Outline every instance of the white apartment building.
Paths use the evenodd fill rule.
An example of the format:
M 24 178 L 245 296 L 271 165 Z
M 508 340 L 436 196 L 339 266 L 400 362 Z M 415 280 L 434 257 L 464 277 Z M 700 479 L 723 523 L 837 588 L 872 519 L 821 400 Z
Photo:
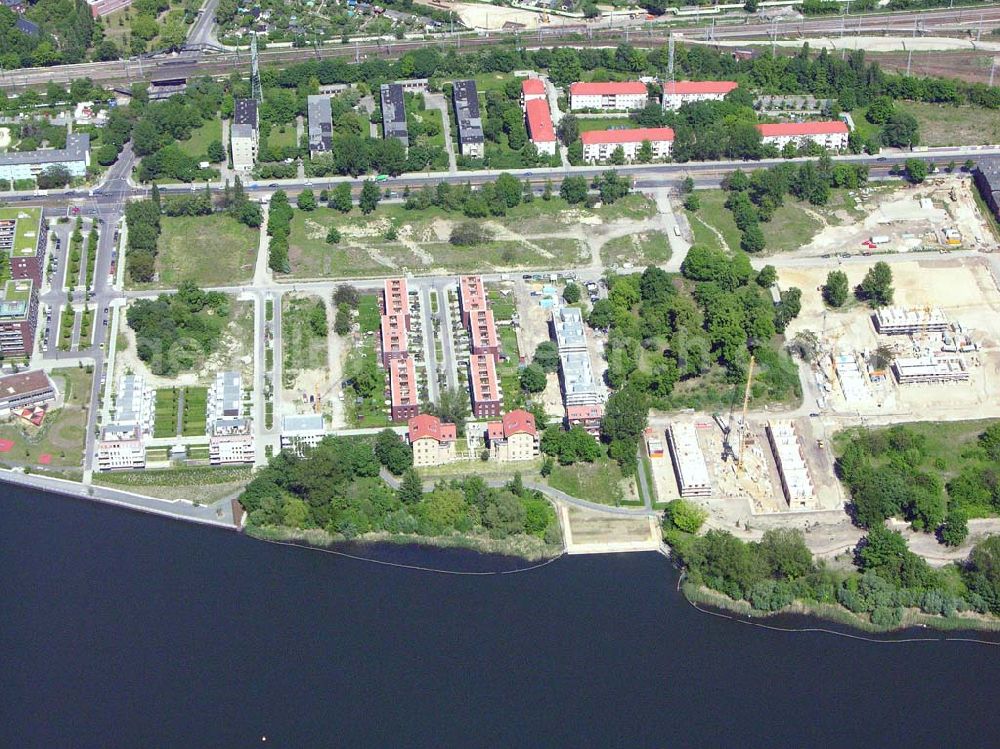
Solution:
M 250 99 L 236 99 L 233 122 L 230 128 L 230 144 L 234 170 L 238 172 L 247 173 L 251 172 L 257 160 L 259 141 L 258 108 L 256 100 Z
M 679 81 L 672 83 L 665 83 L 663 89 L 663 109 L 678 110 L 683 104 L 700 101 L 721 100 L 730 92 L 739 86 L 735 81 Z
M 304 453 L 318 445 L 326 435 L 324 417 L 320 414 L 307 415 L 285 416 L 282 421 L 282 430 L 280 436 L 281 450 L 286 450 L 302 457 Z
M 791 143 L 797 147 L 812 142 L 830 150 L 841 150 L 847 148 L 849 132 L 847 124 L 840 120 L 820 121 L 785 123 L 762 124 L 756 125 L 761 134 L 763 143 L 775 145 L 778 149 L 782 149 L 786 144 Z
M 674 132 L 670 127 L 595 131 L 589 131 L 581 133 L 584 160 L 591 163 L 607 161 L 620 146 L 627 162 L 635 161 L 643 142 L 647 141 L 651 144 L 653 160 L 657 160 L 669 157 L 674 139 Z
M 139 469 L 145 468 L 146 462 L 144 438 L 140 428 L 135 424 L 109 424 L 101 429 L 100 437 L 97 444 L 96 462 L 98 471 L 105 471 Z
M 591 109 L 612 110 L 627 110 L 642 109 L 648 102 L 648 92 L 645 84 L 640 81 L 628 82 L 605 82 L 601 83 L 579 82 L 570 85 L 570 106 L 571 110 Z

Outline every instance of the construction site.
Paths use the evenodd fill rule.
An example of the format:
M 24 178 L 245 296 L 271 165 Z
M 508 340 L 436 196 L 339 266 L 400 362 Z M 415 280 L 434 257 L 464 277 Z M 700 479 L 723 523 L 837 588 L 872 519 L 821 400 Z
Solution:
M 802 313 L 789 328 L 789 340 L 800 334 L 815 336 L 815 350 L 804 389 L 814 392 L 817 412 L 873 419 L 873 423 L 925 418 L 948 420 L 1000 415 L 1000 349 L 1000 298 L 994 278 L 993 258 L 975 257 L 929 258 L 892 264 L 895 305 L 875 310 L 856 302 L 836 310 L 824 306 L 820 293 L 804 293 Z M 780 283 L 816 290 L 825 282 L 827 270 L 794 268 L 781 271 Z M 870 265 L 849 263 L 842 266 L 852 288 L 860 282 Z

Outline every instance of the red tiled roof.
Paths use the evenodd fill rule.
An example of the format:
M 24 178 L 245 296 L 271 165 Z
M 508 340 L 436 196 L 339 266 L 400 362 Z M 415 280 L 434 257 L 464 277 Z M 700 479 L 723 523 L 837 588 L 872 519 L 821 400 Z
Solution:
M 411 405 L 417 403 L 418 397 L 418 388 L 413 360 L 408 358 L 392 360 L 389 367 L 391 401 L 393 406 Z
M 678 81 L 672 84 L 667 82 L 664 86 L 664 92 L 668 94 L 725 94 L 737 88 L 739 83 L 731 81 Z
M 504 435 L 502 422 L 489 422 L 487 425 L 487 436 L 490 441 L 502 439 Z
M 566 407 L 567 418 L 570 420 L 600 418 L 603 414 L 603 406 L 599 404 L 591 404 L 589 405 L 571 405 Z
M 533 99 L 526 102 L 526 110 L 528 129 L 530 139 L 535 142 L 554 142 L 556 138 L 550 115 L 549 106 L 545 99 Z
M 624 143 L 641 142 L 647 140 L 651 142 L 658 141 L 673 141 L 674 133 L 672 129 L 668 127 L 661 128 L 644 128 L 617 130 L 589 131 L 583 132 L 580 135 L 583 144 Z
M 508 438 L 514 434 L 525 433 L 532 435 L 536 434 L 535 418 L 531 413 L 522 409 L 516 409 L 502 416 L 502 422 L 504 434 Z
M 626 82 L 576 82 L 570 85 L 570 95 L 611 95 L 634 94 L 643 94 L 647 93 L 646 85 L 639 81 L 630 81 Z
M 527 78 L 522 81 L 522 93 L 526 95 L 545 95 L 545 88 L 543 82 L 537 78 Z
M 756 126 L 763 136 L 788 136 L 848 133 L 847 124 L 840 120 L 833 121 L 821 121 L 786 123 L 762 124 Z
M 431 438 L 437 441 L 455 440 L 457 436 L 457 429 L 455 424 L 442 422 L 439 418 L 429 414 L 420 414 L 408 420 L 408 435 L 411 443 L 423 438 Z

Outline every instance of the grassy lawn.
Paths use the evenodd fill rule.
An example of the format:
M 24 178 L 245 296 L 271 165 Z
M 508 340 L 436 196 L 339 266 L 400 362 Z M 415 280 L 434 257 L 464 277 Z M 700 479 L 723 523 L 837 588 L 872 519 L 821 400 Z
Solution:
M 578 118 L 579 128 L 581 132 L 600 130 L 605 130 L 613 128 L 618 129 L 633 129 L 637 125 L 627 117 L 616 117 L 614 118 Z
M 380 330 L 381 318 L 378 296 L 374 294 L 364 294 L 359 297 L 359 325 L 362 333 L 373 332 Z
M 192 135 L 188 140 L 178 141 L 178 145 L 184 153 L 201 161 L 208 160 L 207 151 L 208 146 L 212 141 L 222 141 L 221 123 L 217 120 L 210 120 L 192 131 Z
M 200 436 L 206 433 L 207 416 L 206 412 L 208 388 L 203 387 L 185 387 L 184 392 L 184 402 L 182 418 L 182 436 Z
M 606 265 L 629 263 L 643 266 L 652 264 L 656 265 L 665 263 L 670 259 L 671 253 L 668 237 L 663 232 L 651 231 L 610 240 L 601 247 L 601 258 Z
M 162 388 L 156 390 L 155 413 L 153 435 L 156 438 L 174 437 L 177 433 L 177 423 L 179 392 L 179 388 Z
M 217 213 L 207 216 L 162 217 L 161 222 L 162 232 L 159 238 L 156 265 L 159 279 L 156 283 L 136 285 L 146 287 L 175 288 L 183 281 L 192 280 L 201 287 L 232 285 L 247 281 L 252 277 L 258 245 L 258 231 L 242 225 L 226 214 Z
M 504 398 L 504 410 L 508 411 L 523 406 L 524 402 L 519 380 L 519 353 L 515 331 L 510 325 L 498 326 L 498 335 L 503 353 L 508 357 L 506 361 L 498 364 L 496 368 Z
M 72 307 L 65 305 L 60 315 L 60 320 L 58 350 L 69 351 L 72 343 L 72 334 L 75 321 L 76 313 Z
M 423 110 L 413 110 L 410 116 L 421 123 L 430 124 L 436 123 L 438 131 L 436 135 L 431 136 L 423 134 L 418 137 L 418 142 L 431 146 L 445 147 L 444 136 L 441 111 L 437 109 L 425 109 Z
M 919 123 L 920 143 L 929 147 L 992 144 L 1000 142 L 1000 111 L 973 106 L 957 106 L 917 102 L 905 102 L 898 104 L 902 109 L 913 114 Z
M 811 206 L 806 206 L 787 195 L 784 204 L 776 210 L 770 221 L 761 223 L 766 242 L 765 253 L 783 252 L 799 248 L 809 243 L 822 227 L 821 222 L 807 211 L 821 213 Z M 697 240 L 699 236 L 713 235 L 711 231 L 699 226 L 698 218 L 721 233 L 731 250 L 739 249 L 741 234 L 729 210 L 725 205 L 727 193 L 721 190 L 699 191 L 700 208 L 691 222 Z M 718 239 L 714 235 L 709 238 L 714 246 L 718 246 Z
M 289 123 L 284 125 L 272 125 L 268 138 L 268 145 L 272 148 L 297 147 L 297 131 L 294 123 Z
M 282 302 L 282 335 L 284 375 L 287 379 L 284 387 L 291 387 L 299 370 L 324 369 L 327 364 L 327 340 L 325 335 L 317 336 L 309 323 L 312 311 L 316 308 L 317 304 L 322 305 L 322 300 L 314 296 L 295 298 L 285 296 Z
M 491 90 L 503 90 L 507 82 L 514 79 L 512 74 L 492 73 L 483 73 L 475 75 L 474 79 L 476 83 L 477 91 L 481 94 Z
M 623 477 L 617 463 L 606 458 L 603 458 L 591 464 L 579 463 L 569 466 L 556 465 L 548 478 L 549 485 L 572 496 L 597 503 L 616 506 L 620 505 L 625 496 L 621 485 Z
M 8 453 L 0 453 L 0 462 L 30 466 L 42 465 L 51 468 L 80 468 L 85 444 L 87 417 L 86 409 L 90 402 L 92 375 L 83 368 L 73 367 L 52 371 L 52 378 L 57 389 L 64 397 L 65 403 L 61 408 L 52 410 L 47 414 L 41 427 L 36 427 L 16 417 L 0 423 L 0 438 L 15 443 Z
M 512 319 L 516 310 L 516 303 L 512 292 L 506 295 L 501 293 L 500 287 L 493 285 L 488 285 L 487 289 L 490 306 L 493 311 L 495 320 L 500 321 Z M 436 311 L 432 304 L 432 312 Z

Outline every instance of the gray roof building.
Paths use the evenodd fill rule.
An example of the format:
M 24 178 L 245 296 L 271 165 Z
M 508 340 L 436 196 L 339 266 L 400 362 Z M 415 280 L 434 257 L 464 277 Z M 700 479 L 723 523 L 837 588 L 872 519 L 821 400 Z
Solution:
M 248 125 L 255 129 L 258 127 L 258 108 L 257 101 L 253 99 L 236 99 L 235 102 L 233 122 L 234 125 Z
M 480 148 L 484 141 L 483 130 L 477 88 L 474 80 L 460 80 L 453 83 L 453 102 L 459 133 L 459 142 L 463 153 L 467 152 L 470 146 Z
M 406 118 L 403 85 L 396 83 L 391 84 L 383 84 L 380 89 L 383 126 L 383 138 L 387 140 L 395 138 L 402 143 L 404 147 L 408 147 L 408 132 Z
M 41 30 L 38 25 L 24 18 L 17 18 L 15 24 L 17 30 L 30 36 L 37 37 L 41 35 Z
M 310 95 L 307 100 L 308 118 L 308 137 L 310 154 L 329 152 L 332 147 L 332 118 L 330 97 L 323 95 Z
M 42 149 L 34 151 L 20 152 L 9 152 L 0 154 L 0 165 L 31 164 L 54 164 L 81 161 L 89 165 L 90 138 L 88 133 L 74 133 L 67 136 L 65 149 Z
M 977 163 L 974 173 L 974 180 L 983 198 L 996 217 L 1000 218 L 1000 159 L 983 159 Z

